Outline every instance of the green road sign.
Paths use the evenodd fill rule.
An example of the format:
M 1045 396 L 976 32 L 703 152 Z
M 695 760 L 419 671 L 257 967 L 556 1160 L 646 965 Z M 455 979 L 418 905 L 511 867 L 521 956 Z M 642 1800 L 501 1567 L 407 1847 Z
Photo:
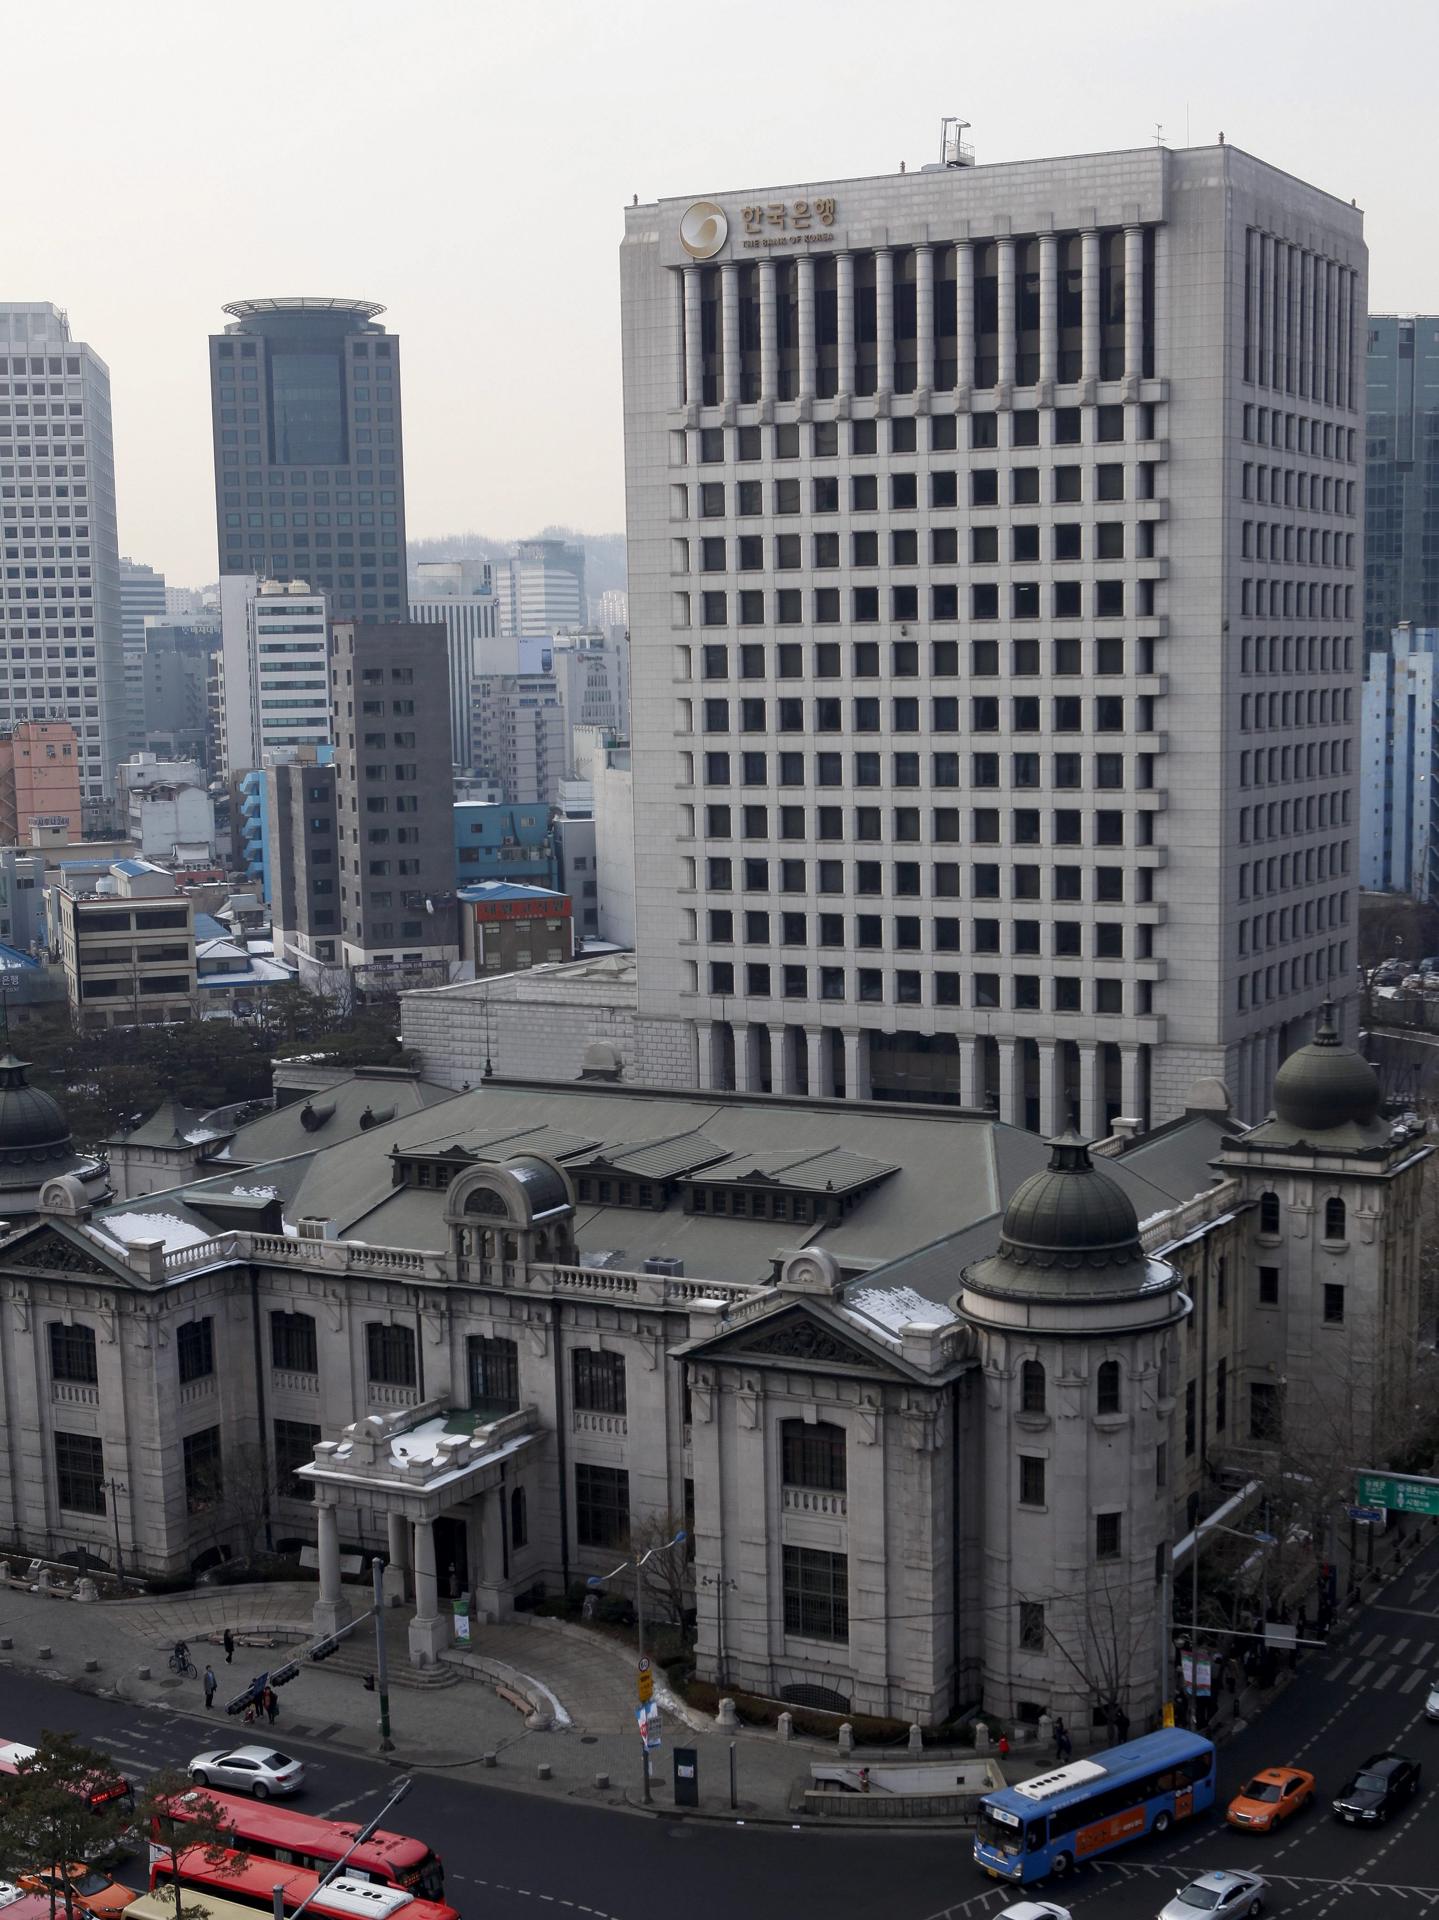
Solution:
M 1439 1517 L 1439 1480 L 1368 1473 L 1359 1473 L 1356 1477 L 1356 1499 L 1361 1504 L 1383 1507 L 1389 1510 Z

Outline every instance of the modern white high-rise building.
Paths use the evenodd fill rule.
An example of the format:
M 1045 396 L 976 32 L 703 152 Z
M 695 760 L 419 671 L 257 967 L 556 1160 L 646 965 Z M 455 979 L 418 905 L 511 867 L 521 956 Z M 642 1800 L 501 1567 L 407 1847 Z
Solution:
M 622 268 L 641 1073 L 659 1083 L 962 1102 L 1052 1132 L 1071 1109 L 1089 1137 L 1123 1114 L 1153 1125 L 1181 1111 L 1198 1076 L 1222 1077 L 1243 1116 L 1263 1116 L 1275 1069 L 1308 1034 L 1319 1001 L 1350 994 L 1355 942 L 1366 251 L 1357 208 L 1223 144 L 1175 153 L 1159 148 L 974 167 L 963 150 L 917 173 L 706 193 L 626 210 Z
M 263 767 L 270 749 L 319 745 L 331 741 L 329 685 L 330 633 L 327 595 L 298 580 L 284 583 L 231 573 L 221 580 L 223 740 L 226 772 L 231 775 Z
M 165 576 L 146 564 L 135 561 L 128 556 L 121 556 L 119 577 L 122 627 L 122 638 L 127 647 L 135 647 L 143 651 L 146 620 L 152 616 L 163 616 L 169 609 Z
M 1393 631 L 1389 648 L 1369 652 L 1363 694 L 1360 814 L 1360 885 L 1366 889 L 1403 892 L 1423 901 L 1439 899 L 1439 782 L 1436 778 L 1436 659 L 1439 655 L 1439 628 L 1417 628 L 1405 622 Z
M 519 541 L 515 555 L 509 562 L 505 630 L 519 637 L 539 637 L 580 628 L 587 623 L 587 602 L 585 586 L 585 558 L 583 549 L 555 538 Z
M 25 718 L 70 720 L 80 745 L 82 797 L 90 817 L 99 825 L 111 804 L 113 769 L 125 751 L 127 730 L 109 376 L 108 367 L 91 346 L 72 340 L 68 315 L 48 302 L 0 304 L 0 686 L 0 727 Z
M 517 670 L 518 661 L 515 646 L 500 641 L 500 602 L 494 590 L 491 566 L 485 562 L 480 579 L 472 579 L 461 561 L 417 562 L 411 582 L 409 609 L 411 621 L 443 623 L 448 639 L 452 762 L 458 769 L 469 770 L 474 758 L 471 736 L 471 686 L 479 674 Z

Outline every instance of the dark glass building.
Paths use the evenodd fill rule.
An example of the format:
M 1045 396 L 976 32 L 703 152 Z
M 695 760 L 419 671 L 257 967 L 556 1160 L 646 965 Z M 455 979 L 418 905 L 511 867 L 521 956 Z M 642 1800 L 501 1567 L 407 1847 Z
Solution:
M 1416 628 L 1439 627 L 1439 315 L 1370 315 L 1368 323 L 1367 384 L 1365 615 L 1365 650 L 1388 647 L 1393 629 L 1406 620 Z
M 233 323 L 210 341 L 219 564 L 222 573 L 302 580 L 331 594 L 331 617 L 375 623 L 406 619 L 406 562 L 399 341 L 376 322 L 382 306 L 358 301 L 300 297 L 238 301 L 224 308 Z

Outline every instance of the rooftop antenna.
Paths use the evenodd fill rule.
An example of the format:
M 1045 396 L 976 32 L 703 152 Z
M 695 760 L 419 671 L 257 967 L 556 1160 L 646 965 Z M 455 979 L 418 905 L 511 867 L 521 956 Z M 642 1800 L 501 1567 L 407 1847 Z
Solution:
M 974 147 L 963 140 L 963 135 L 972 124 L 959 116 L 944 116 L 941 121 L 941 166 L 954 169 L 972 167 L 975 163 Z
M 1154 138 L 1156 147 L 1160 147 L 1164 145 L 1164 131 L 1162 123 L 1155 123 L 1155 131 Z

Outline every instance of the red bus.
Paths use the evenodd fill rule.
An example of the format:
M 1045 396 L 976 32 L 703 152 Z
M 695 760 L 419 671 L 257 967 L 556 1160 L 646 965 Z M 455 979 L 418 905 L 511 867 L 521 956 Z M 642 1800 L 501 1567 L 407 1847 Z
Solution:
M 131 1784 L 117 1773 L 112 1775 L 96 1775 L 85 1790 L 86 1803 L 95 1813 L 107 1813 L 117 1810 L 128 1813 L 134 1809 L 134 1796 Z M 0 1778 L 18 1776 L 23 1763 L 33 1758 L 37 1750 L 33 1745 L 0 1740 Z
M 331 1870 L 353 1844 L 361 1825 L 323 1819 L 265 1802 L 207 1789 L 202 1794 L 177 1796 L 169 1805 L 176 1819 L 193 1818 L 193 1802 L 203 1799 L 219 1807 L 222 1824 L 234 1834 L 237 1851 L 305 1868 L 321 1876 Z M 348 1854 L 344 1877 L 398 1888 L 425 1901 L 443 1902 L 444 1877 L 441 1859 L 422 1841 L 381 1829 Z M 152 1832 L 152 1841 L 160 1841 L 159 1832 Z
M 361 1915 L 383 1920 L 402 1915 L 402 1920 L 461 1920 L 457 1909 L 447 1904 L 420 1899 L 398 1888 L 342 1875 L 321 1884 L 322 1876 L 310 1870 L 234 1851 L 209 1860 L 204 1848 L 192 1848 L 179 1856 L 179 1876 L 182 1887 L 234 1904 L 272 1914 L 274 1887 L 281 1886 L 283 1907 L 287 1915 L 309 1898 L 307 1912 L 333 1920 L 360 1920 Z M 151 1859 L 150 1890 L 172 1885 L 168 1862 Z

